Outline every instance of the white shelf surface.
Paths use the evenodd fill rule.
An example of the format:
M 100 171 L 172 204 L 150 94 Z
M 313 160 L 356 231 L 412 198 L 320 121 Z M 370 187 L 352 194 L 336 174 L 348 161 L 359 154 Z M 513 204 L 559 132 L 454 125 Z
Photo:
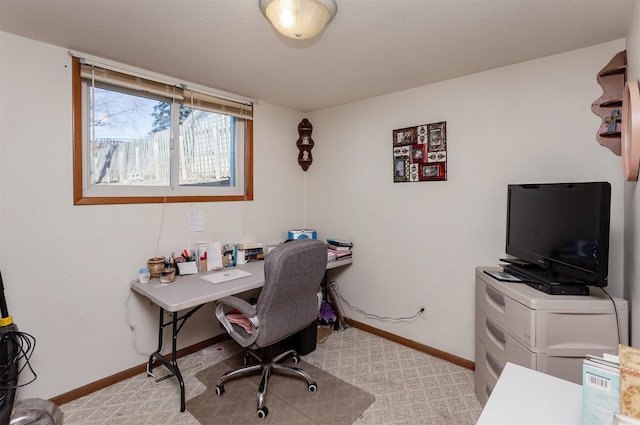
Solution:
M 582 425 L 582 386 L 565 380 L 511 363 L 507 363 L 501 374 L 499 379 L 486 404 L 476 425 Z

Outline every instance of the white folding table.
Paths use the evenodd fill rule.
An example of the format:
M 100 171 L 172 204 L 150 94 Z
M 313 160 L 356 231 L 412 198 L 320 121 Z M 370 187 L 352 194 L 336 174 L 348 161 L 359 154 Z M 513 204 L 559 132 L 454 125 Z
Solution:
M 147 374 L 151 376 L 154 360 L 161 361 L 178 380 L 180 387 L 180 411 L 184 412 L 186 408 L 184 382 L 177 363 L 177 336 L 188 318 L 206 304 L 227 296 L 236 295 L 253 289 L 260 288 L 264 285 L 264 261 L 254 261 L 236 267 L 251 273 L 251 276 L 216 284 L 209 283 L 201 279 L 201 275 L 215 273 L 211 271 L 182 276 L 177 276 L 174 282 L 166 284 L 159 283 L 159 279 L 152 279 L 146 283 L 134 282 L 131 286 L 132 290 L 148 298 L 160 308 L 159 317 L 158 347 L 156 351 L 150 355 L 147 367 Z M 163 330 L 170 325 L 172 330 L 172 346 L 170 359 L 160 353 L 163 343 Z M 349 258 L 344 260 L 328 262 L 327 269 L 335 268 L 351 263 L 353 259 Z M 169 321 L 165 321 L 164 311 L 170 312 L 172 317 Z M 189 310 L 182 314 L 178 314 L 185 310 Z

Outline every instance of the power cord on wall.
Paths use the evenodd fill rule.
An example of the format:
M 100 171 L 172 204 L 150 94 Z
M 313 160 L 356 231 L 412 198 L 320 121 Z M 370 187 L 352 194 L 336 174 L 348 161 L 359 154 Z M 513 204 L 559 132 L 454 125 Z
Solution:
M 167 201 L 166 203 L 167 198 L 168 197 L 164 196 L 161 214 L 161 219 L 158 231 L 158 235 L 157 239 L 154 253 L 154 257 L 158 257 L 158 251 L 161 238 L 164 222 L 165 216 L 165 212 Z
M 125 303 L 126 316 L 124 317 L 129 328 L 133 332 L 132 341 L 132 345 L 136 353 L 140 355 L 147 356 L 150 351 L 145 352 L 139 349 L 137 345 L 136 338 L 136 328 L 134 322 L 130 318 L 129 304 L 129 300 L 133 291 L 131 288 L 131 286 L 139 280 L 135 279 L 130 282 L 130 289 Z
M 333 280 L 329 282 L 328 281 L 327 286 L 333 290 L 337 297 L 340 302 L 344 302 L 349 308 L 365 316 L 375 318 L 379 320 L 404 321 L 409 321 L 414 319 L 421 315 L 425 311 L 424 307 L 419 308 L 417 312 L 410 316 L 399 317 L 387 316 L 382 316 L 372 313 L 367 312 L 363 310 L 352 305 L 338 290 L 338 285 L 337 281 Z M 344 310 L 341 305 L 341 310 Z

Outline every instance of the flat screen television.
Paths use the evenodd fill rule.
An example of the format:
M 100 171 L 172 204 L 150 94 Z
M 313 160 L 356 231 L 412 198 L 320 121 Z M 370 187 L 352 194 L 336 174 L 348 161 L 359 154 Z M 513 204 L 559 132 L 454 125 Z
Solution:
M 516 259 L 509 259 L 508 271 L 517 276 L 544 285 L 548 289 L 550 285 L 596 286 L 603 287 L 607 286 L 609 245 L 611 188 L 609 182 L 590 182 L 586 183 L 508 184 L 506 240 L 506 253 Z

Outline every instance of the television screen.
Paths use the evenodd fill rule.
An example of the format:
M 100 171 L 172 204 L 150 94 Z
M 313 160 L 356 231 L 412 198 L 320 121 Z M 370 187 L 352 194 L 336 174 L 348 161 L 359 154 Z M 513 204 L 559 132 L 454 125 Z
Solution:
M 506 242 L 506 253 L 522 260 L 521 269 L 533 270 L 537 276 L 558 283 L 581 283 L 603 287 L 607 285 L 610 217 L 610 184 L 606 182 L 581 183 L 525 184 L 508 185 L 508 196 Z

